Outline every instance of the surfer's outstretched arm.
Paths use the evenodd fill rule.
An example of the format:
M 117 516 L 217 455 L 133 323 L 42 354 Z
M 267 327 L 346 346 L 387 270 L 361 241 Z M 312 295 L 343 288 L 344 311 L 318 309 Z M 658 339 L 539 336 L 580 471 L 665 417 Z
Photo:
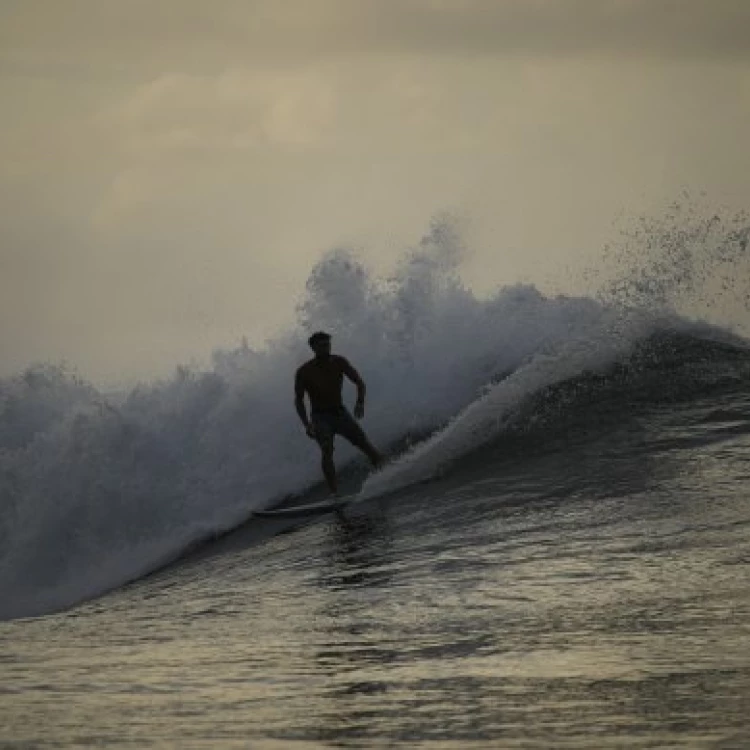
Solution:
M 304 426 L 307 433 L 310 437 L 314 437 L 314 431 L 311 423 L 308 417 L 304 400 L 305 388 L 303 379 L 298 371 L 295 377 L 295 407 L 298 415 Z
M 366 386 L 364 381 L 356 369 L 351 364 L 348 360 L 343 358 L 342 369 L 343 373 L 357 386 L 357 399 L 354 411 L 354 415 L 358 418 L 364 417 L 364 407 L 366 392 Z

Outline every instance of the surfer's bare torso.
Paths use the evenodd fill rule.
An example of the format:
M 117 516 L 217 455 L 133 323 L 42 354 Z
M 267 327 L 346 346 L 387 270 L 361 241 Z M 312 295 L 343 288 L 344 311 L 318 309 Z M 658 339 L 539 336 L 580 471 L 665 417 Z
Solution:
M 295 378 L 295 390 L 297 398 L 302 398 L 306 392 L 310 400 L 311 412 L 315 413 L 319 412 L 336 411 L 342 407 L 342 395 L 343 379 L 345 375 L 355 384 L 361 383 L 361 377 L 345 357 L 333 354 L 326 358 L 315 358 L 307 362 L 298 369 Z

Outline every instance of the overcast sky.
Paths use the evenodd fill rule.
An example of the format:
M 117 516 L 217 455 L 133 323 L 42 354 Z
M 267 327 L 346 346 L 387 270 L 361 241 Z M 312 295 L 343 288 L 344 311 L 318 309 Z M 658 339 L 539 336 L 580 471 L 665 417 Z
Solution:
M 549 288 L 554 274 L 594 264 L 618 217 L 657 214 L 685 188 L 729 208 L 750 208 L 750 3 L 746 0 L 204 0 L 0 0 L 0 374 L 11 374 L 32 361 L 66 359 L 88 378 L 111 383 L 168 373 L 175 365 L 247 336 L 255 344 L 293 320 L 294 305 L 312 265 L 328 247 L 354 244 L 381 271 L 427 230 L 431 216 L 448 209 L 467 219 L 466 240 L 471 251 L 463 277 L 480 292 L 522 279 Z

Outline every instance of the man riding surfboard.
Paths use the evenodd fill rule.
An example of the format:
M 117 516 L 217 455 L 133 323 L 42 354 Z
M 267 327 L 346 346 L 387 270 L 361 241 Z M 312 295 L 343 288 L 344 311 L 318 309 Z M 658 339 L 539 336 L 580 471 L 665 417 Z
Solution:
M 335 434 L 341 435 L 365 454 L 375 468 L 382 464 L 382 456 L 371 443 L 363 430 L 343 404 L 341 399 L 344 375 L 357 386 L 357 398 L 353 416 L 360 420 L 364 415 L 366 386 L 356 369 L 343 356 L 331 354 L 331 336 L 319 330 L 307 340 L 315 356 L 297 369 L 295 377 L 295 407 L 309 437 L 317 441 L 321 450 L 323 474 L 332 493 L 336 495 L 338 491 L 336 472 L 333 458 Z M 310 401 L 311 412 L 308 420 L 304 397 L 306 393 Z

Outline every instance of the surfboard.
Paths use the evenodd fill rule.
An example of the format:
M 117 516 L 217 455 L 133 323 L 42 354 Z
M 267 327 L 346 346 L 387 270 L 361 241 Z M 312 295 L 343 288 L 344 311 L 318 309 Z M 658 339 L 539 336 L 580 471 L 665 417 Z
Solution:
M 258 510 L 253 511 L 253 516 L 264 517 L 289 517 L 313 515 L 330 512 L 341 509 L 347 506 L 350 502 L 356 498 L 356 494 L 345 497 L 313 503 L 291 506 Z

